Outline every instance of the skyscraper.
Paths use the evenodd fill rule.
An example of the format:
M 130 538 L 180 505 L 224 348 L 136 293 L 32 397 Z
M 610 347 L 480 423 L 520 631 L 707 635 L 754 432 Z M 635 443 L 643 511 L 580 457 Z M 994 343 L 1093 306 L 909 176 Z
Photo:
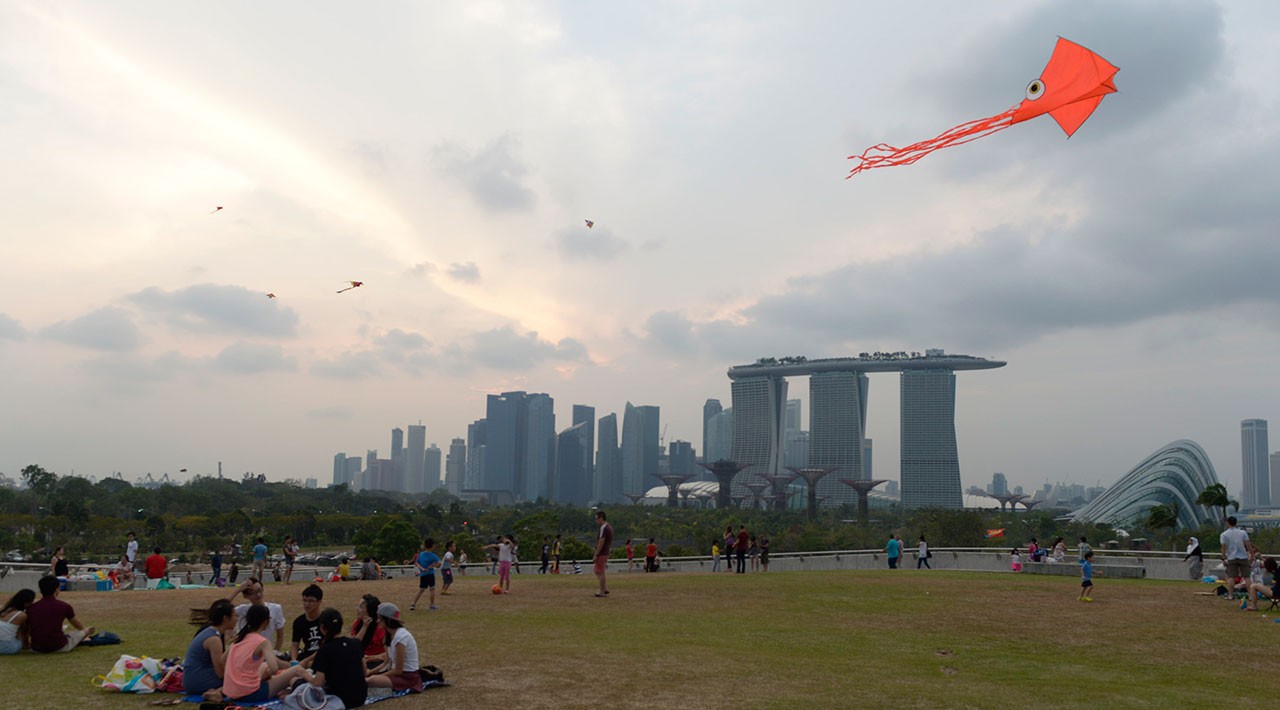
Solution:
M 334 455 L 333 464 L 333 474 L 332 483 L 336 486 L 347 482 L 346 475 L 346 457 L 345 453 L 339 453 Z
M 704 461 L 709 463 L 719 460 L 728 460 L 732 453 L 734 422 L 734 413 L 732 407 L 718 413 L 711 418 L 708 424 L 707 439 L 707 449 L 702 452 Z M 707 471 L 705 480 L 713 480 L 714 476 Z
M 1270 507 L 1271 503 L 1269 459 L 1268 426 L 1266 419 L 1246 419 L 1241 422 L 1242 467 L 1243 488 L 1242 509 L 1247 510 Z
M 532 501 L 540 498 L 553 499 L 554 487 L 556 434 L 555 427 L 554 400 L 548 394 L 530 394 L 525 398 L 526 414 L 526 425 L 522 447 L 525 453 L 523 465 L 517 475 L 517 498 Z
M 599 419 L 598 453 L 593 488 L 593 498 L 598 502 L 609 504 L 616 503 L 622 500 L 622 457 L 619 445 L 617 413 L 611 413 Z
M 1280 452 L 1273 452 L 1270 456 L 1269 460 L 1270 464 L 1270 490 L 1275 491 L 1280 491 Z M 1272 504 L 1274 508 L 1280 500 L 1274 500 Z M 1273 499 L 1280 497 L 1280 495 L 1273 495 Z
M 409 491 L 405 474 L 403 442 L 404 438 L 404 431 L 398 427 L 392 429 L 391 459 L 391 474 L 383 474 L 384 485 L 388 487 L 380 490 L 392 490 Z
M 408 425 L 407 449 L 403 457 L 404 465 L 404 491 L 412 493 L 428 492 L 434 488 L 427 479 L 424 461 L 426 426 L 419 425 Z
M 431 492 L 442 486 L 441 472 L 442 466 L 442 452 L 434 442 L 425 450 L 425 466 L 423 492 Z
M 849 371 L 817 372 L 810 376 L 810 425 L 808 465 L 812 467 L 830 467 L 838 469 L 818 482 L 817 493 L 831 506 L 858 502 L 857 493 L 850 487 L 841 483 L 840 479 L 862 480 L 866 478 L 862 470 L 862 457 L 868 389 L 868 379 L 865 373 Z
M 731 459 L 746 468 L 734 478 L 731 491 L 735 495 L 743 495 L 748 491 L 746 483 L 759 479 L 747 474 L 766 475 L 778 475 L 782 463 L 784 444 L 783 440 L 787 387 L 787 381 L 784 377 L 767 375 L 732 380 L 731 388 L 734 416 L 734 426 Z
M 679 440 L 670 442 L 668 451 L 669 473 L 680 475 L 694 475 L 697 471 L 695 453 L 690 442 Z
M 523 482 L 524 444 L 527 424 L 526 392 L 518 391 L 487 396 L 486 419 L 487 423 L 483 475 L 481 488 L 493 491 L 508 491 L 515 495 L 524 490 L 516 487 Z
M 452 438 L 445 464 L 445 478 L 444 485 L 449 494 L 458 495 L 462 489 L 465 478 L 467 459 L 467 444 L 464 438 Z
M 988 493 L 995 495 L 1007 495 L 1009 490 L 1006 476 L 1000 472 L 994 472 L 991 483 L 988 487 Z
M 658 406 L 636 406 L 628 402 L 625 407 L 622 434 L 622 494 L 637 494 L 645 492 L 650 486 L 656 483 L 656 479 L 650 480 L 650 476 L 659 472 L 658 465 L 660 449 L 659 438 L 660 434 L 659 425 L 660 415 Z
M 718 399 L 707 399 L 704 404 L 703 409 L 703 424 L 702 441 L 700 450 L 702 462 L 707 463 L 716 460 L 707 458 L 709 449 L 709 428 L 711 419 L 716 415 L 723 411 L 721 403 Z
M 905 508 L 936 507 L 958 509 L 963 505 L 955 427 L 955 374 L 948 368 L 903 370 L 900 375 L 901 465 L 901 502 Z
M 467 452 L 462 489 L 469 490 L 478 490 L 483 488 L 484 474 L 484 448 L 486 440 L 487 428 L 487 421 L 481 418 L 468 425 L 467 436 Z
M 585 506 L 591 495 L 591 484 L 586 465 L 586 454 L 589 440 L 593 438 L 594 421 L 584 421 L 577 423 L 560 433 L 557 438 L 556 469 L 555 479 L 557 487 L 553 496 L 558 502 L 578 506 Z
M 585 497 L 590 500 L 594 492 L 595 466 L 595 452 L 596 432 L 595 409 L 591 406 L 574 404 L 572 410 L 572 424 L 587 423 L 586 432 L 587 437 L 585 449 L 583 453 L 584 463 L 587 477 L 585 482 L 586 486 Z

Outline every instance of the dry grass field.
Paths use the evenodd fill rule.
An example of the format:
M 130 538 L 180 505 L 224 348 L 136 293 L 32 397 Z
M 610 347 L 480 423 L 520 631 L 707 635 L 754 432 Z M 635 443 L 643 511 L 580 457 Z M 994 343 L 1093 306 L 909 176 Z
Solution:
M 325 603 L 349 617 L 360 595 L 369 591 L 400 606 L 423 651 L 424 661 L 444 668 L 450 687 L 378 705 L 384 710 L 423 708 L 613 708 L 640 707 L 777 708 L 889 707 L 894 708 L 1201 708 L 1227 698 L 1265 702 L 1280 690 L 1271 651 L 1280 637 L 1280 615 L 1242 612 L 1195 583 L 1098 578 L 1094 604 L 1076 602 L 1077 580 L 1062 577 L 929 571 L 797 572 L 741 575 L 680 573 L 614 575 L 610 598 L 596 599 L 593 576 L 514 576 L 512 595 L 496 596 L 488 591 L 495 578 L 472 572 L 439 601 L 439 611 L 406 611 L 416 585 L 411 579 L 325 584 Z M 184 624 L 188 607 L 205 606 L 220 592 L 205 590 L 66 594 L 82 620 L 123 636 L 124 645 L 79 649 L 68 655 L 0 657 L 6 708 L 142 707 L 159 696 L 120 696 L 95 689 L 89 680 L 108 670 L 120 653 L 164 657 L 181 656 L 193 630 Z M 283 603 L 289 620 L 301 612 L 301 585 L 268 584 L 266 600 Z

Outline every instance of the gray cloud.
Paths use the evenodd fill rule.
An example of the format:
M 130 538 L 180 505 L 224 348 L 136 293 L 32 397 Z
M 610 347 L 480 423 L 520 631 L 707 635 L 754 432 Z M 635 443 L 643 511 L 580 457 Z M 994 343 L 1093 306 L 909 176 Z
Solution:
M 446 273 L 455 280 L 467 283 L 476 283 L 480 281 L 480 272 L 478 266 L 473 262 L 468 261 L 463 263 L 454 263 L 449 266 Z
M 405 276 L 413 278 L 424 278 L 437 271 L 437 267 L 430 262 L 421 262 L 412 266 L 405 271 Z
M 237 374 L 252 374 L 275 371 L 284 371 L 291 372 L 297 369 L 296 359 L 287 355 L 280 346 L 243 342 L 237 342 L 225 348 L 213 358 L 213 368 L 219 371 Z
M 338 379 L 358 379 L 383 374 L 383 368 L 376 353 L 372 351 L 349 351 L 333 359 L 318 361 L 311 366 L 310 372 L 315 375 Z
M 135 349 L 141 345 L 145 339 L 127 311 L 117 307 L 107 306 L 75 319 L 55 323 L 43 329 L 41 335 L 52 340 L 68 344 L 100 350 L 113 351 L 127 351 Z
M 499 370 L 525 370 L 548 360 L 576 362 L 589 362 L 588 350 L 581 342 L 571 338 L 565 338 L 556 343 L 539 338 L 536 332 L 518 333 L 510 326 L 474 334 L 462 343 L 456 343 L 446 348 L 444 354 L 454 368 L 468 369 L 472 364 Z
M 418 333 L 404 331 L 397 328 L 376 337 L 374 343 L 385 349 L 404 351 L 421 350 L 430 344 L 427 338 Z
M 563 258 L 571 260 L 591 260 L 604 262 L 614 260 L 628 249 L 628 244 L 606 228 L 598 226 L 589 230 L 583 225 L 562 229 L 554 235 L 555 246 Z
M 158 315 L 173 327 L 194 332 L 226 332 L 275 337 L 288 337 L 297 334 L 299 318 L 294 310 L 274 299 L 267 299 L 264 294 L 238 286 L 211 284 L 200 284 L 172 291 L 152 287 L 130 295 L 130 300 L 145 311 Z
M 0 312 L 0 339 L 20 340 L 26 338 L 26 332 L 20 322 Z
M 86 362 L 83 368 L 108 389 L 123 392 L 133 392 L 152 383 L 170 381 L 180 374 L 191 370 L 196 366 L 195 362 L 175 351 L 171 351 L 154 358 L 124 353 L 106 355 Z
M 520 146 L 519 138 L 511 134 L 505 134 L 476 152 L 454 143 L 439 146 L 432 151 L 432 158 L 442 172 L 458 181 L 479 205 L 497 212 L 520 212 L 532 210 L 536 199 L 533 191 L 523 184 L 522 180 L 529 172 L 528 168 L 516 155 Z

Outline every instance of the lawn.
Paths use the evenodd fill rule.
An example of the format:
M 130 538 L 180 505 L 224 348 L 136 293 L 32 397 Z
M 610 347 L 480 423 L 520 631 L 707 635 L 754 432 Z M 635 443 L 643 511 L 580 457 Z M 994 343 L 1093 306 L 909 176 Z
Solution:
M 1218 598 L 1197 595 L 1209 587 L 1187 582 L 1098 579 L 1094 604 L 1076 602 L 1078 582 L 1071 578 L 1004 574 L 889 570 L 872 572 L 796 572 L 740 575 L 699 573 L 616 574 L 609 599 L 593 598 L 594 576 L 517 575 L 510 596 L 491 595 L 492 576 L 463 576 L 437 611 L 406 611 L 416 585 L 411 579 L 325 584 L 325 602 L 347 616 L 366 591 L 400 605 L 407 624 L 417 637 L 426 662 L 441 666 L 452 686 L 378 706 L 384 710 L 423 708 L 778 707 L 995 707 L 1166 708 L 1203 706 L 1227 697 L 1273 698 L 1280 686 L 1269 651 L 1280 637 L 1276 614 L 1244 613 Z M 0 657 L 6 708 L 142 707 L 157 696 L 118 696 L 93 688 L 89 679 L 108 670 L 120 653 L 164 657 L 181 656 L 193 630 L 184 624 L 188 607 L 207 606 L 216 590 L 65 594 L 82 620 L 123 636 L 124 645 L 79 649 L 68 655 Z M 289 620 L 301 612 L 301 585 L 268 584 L 266 599 L 283 603 Z

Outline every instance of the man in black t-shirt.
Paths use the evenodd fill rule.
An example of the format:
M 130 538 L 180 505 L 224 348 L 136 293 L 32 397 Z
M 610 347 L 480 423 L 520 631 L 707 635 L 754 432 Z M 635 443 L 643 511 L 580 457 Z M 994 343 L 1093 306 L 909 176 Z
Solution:
M 323 590 L 317 585 L 311 584 L 302 593 L 304 613 L 294 620 L 292 628 L 292 643 L 291 658 L 304 667 L 310 667 L 314 655 L 320 647 L 323 637 L 320 621 L 320 603 L 323 597 Z

